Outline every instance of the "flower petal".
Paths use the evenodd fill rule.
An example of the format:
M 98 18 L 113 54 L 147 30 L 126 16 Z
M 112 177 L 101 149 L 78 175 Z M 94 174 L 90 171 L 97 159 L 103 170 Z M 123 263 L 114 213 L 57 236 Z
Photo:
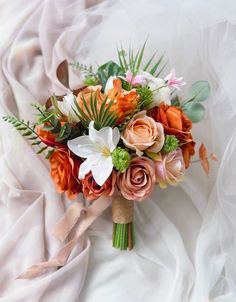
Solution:
M 68 148 L 75 154 L 80 157 L 85 158 L 86 158 L 98 152 L 88 136 L 81 136 L 67 142 Z
M 120 139 L 120 133 L 118 128 L 117 127 L 113 129 L 112 134 L 113 138 L 112 136 L 114 148 L 116 147 Z M 111 151 L 113 151 L 112 149 Z
M 92 120 L 89 125 L 89 137 L 91 141 L 95 144 L 97 144 L 102 147 L 106 146 L 111 151 L 113 151 L 115 148 L 119 140 L 119 131 L 114 129 L 114 130 L 110 127 L 105 127 L 99 130 L 96 130 L 94 127 L 94 123 Z M 114 138 L 113 140 L 113 136 L 114 134 Z
M 112 159 L 110 155 L 109 157 L 100 156 L 99 160 L 95 163 L 97 164 L 92 165 L 91 171 L 94 178 L 94 179 L 99 186 L 102 186 L 106 181 L 109 177 L 113 169 Z
M 85 178 L 85 177 L 91 170 L 92 165 L 92 161 L 88 159 L 86 160 L 80 165 L 79 172 L 79 179 L 81 180 Z

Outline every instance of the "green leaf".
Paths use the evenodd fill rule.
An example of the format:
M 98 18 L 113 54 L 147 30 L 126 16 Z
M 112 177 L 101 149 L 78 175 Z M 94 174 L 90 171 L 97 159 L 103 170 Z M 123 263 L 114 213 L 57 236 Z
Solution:
M 54 152 L 54 149 L 50 150 L 49 150 L 45 158 L 48 159 L 49 159 Z
M 190 101 L 198 102 L 202 102 L 206 100 L 209 97 L 210 93 L 210 86 L 208 82 L 206 81 L 197 81 L 191 86 L 186 103 Z
M 108 79 L 110 76 L 121 75 L 122 73 L 122 68 L 116 63 L 112 61 L 110 61 L 100 66 L 97 71 L 97 74 L 100 79 L 102 83 L 103 88 L 105 88 L 106 83 Z
M 57 142 L 60 142 L 65 140 L 69 138 L 71 134 L 71 125 L 68 123 L 67 123 L 63 125 L 60 130 L 59 134 L 56 139 Z
M 143 67 L 143 71 L 147 71 L 147 70 L 151 64 L 153 60 L 156 55 L 157 51 L 155 51 L 155 52 L 146 64 L 144 68 Z
M 183 110 L 185 113 L 189 118 L 192 122 L 196 123 L 202 120 L 204 116 L 205 113 L 205 109 L 203 105 L 199 103 L 191 103 L 191 102 L 184 105 Z
M 22 136 L 28 136 L 32 134 L 32 130 L 30 130 L 28 131 L 23 133 Z
M 147 41 L 147 39 L 144 43 L 142 48 L 138 57 L 137 64 L 135 67 L 137 71 L 139 69 L 142 62 L 143 57 Z
M 156 63 L 152 68 L 150 71 L 150 74 L 154 75 L 157 69 L 162 61 L 164 57 L 164 54 L 162 54 L 162 55 Z
M 30 144 L 32 145 L 37 145 L 41 144 L 41 141 L 36 141 L 32 143 Z
M 46 146 L 42 148 L 38 151 L 37 150 L 37 154 L 40 154 L 45 151 L 48 147 L 49 146 Z

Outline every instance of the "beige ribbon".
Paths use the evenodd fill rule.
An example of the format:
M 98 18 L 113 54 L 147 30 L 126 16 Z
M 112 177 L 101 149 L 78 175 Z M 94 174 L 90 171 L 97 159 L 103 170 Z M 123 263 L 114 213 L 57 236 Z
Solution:
M 80 202 L 76 202 L 68 208 L 65 214 L 56 225 L 53 233 L 58 240 L 64 241 L 68 238 L 77 223 L 75 234 L 71 237 L 73 238 L 65 244 L 55 257 L 48 261 L 42 262 L 32 266 L 19 276 L 17 279 L 30 279 L 39 276 L 43 274 L 52 268 L 57 268 L 61 267 L 65 265 L 73 249 L 78 242 L 81 238 L 81 236 L 103 211 L 111 204 L 111 200 L 108 198 L 101 198 L 88 207 L 84 207 Z

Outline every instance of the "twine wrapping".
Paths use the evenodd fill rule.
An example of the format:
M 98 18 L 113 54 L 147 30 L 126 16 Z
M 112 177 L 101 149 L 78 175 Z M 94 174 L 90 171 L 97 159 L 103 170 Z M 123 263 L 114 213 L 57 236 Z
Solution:
M 114 223 L 123 224 L 127 224 L 133 222 L 134 202 L 130 200 L 125 199 L 123 196 L 119 195 L 115 197 L 112 202 L 112 215 L 113 221 Z

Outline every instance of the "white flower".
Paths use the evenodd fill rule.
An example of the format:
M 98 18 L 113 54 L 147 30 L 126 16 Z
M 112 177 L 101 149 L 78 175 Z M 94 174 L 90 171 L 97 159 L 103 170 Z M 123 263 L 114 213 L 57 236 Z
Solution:
M 156 106 L 160 105 L 161 102 L 163 102 L 169 105 L 171 105 L 171 92 L 169 86 L 168 88 L 164 80 L 160 78 L 153 77 L 150 73 L 142 71 L 138 73 L 141 75 L 146 79 L 145 85 L 149 86 L 151 90 L 153 93 L 153 100 L 149 107 L 149 109 L 150 109 Z
M 115 76 L 110 76 L 107 81 L 106 84 L 104 91 L 106 93 L 110 90 L 114 88 L 113 84 L 113 80 L 117 79 L 117 77 Z
M 79 118 L 78 117 L 73 110 L 74 103 L 76 99 L 74 94 L 72 92 L 68 92 L 66 96 L 63 97 L 63 101 L 57 103 L 58 105 L 59 110 L 68 118 L 69 122 L 75 122 L 75 123 L 79 122 Z
M 120 134 L 118 128 L 105 127 L 97 131 L 94 127 L 94 121 L 91 121 L 89 125 L 89 136 L 82 136 L 68 141 L 68 146 L 71 151 L 78 156 L 86 159 L 81 165 L 79 171 L 79 179 L 84 179 L 87 173 L 91 171 L 94 179 L 99 186 L 102 186 L 111 174 L 113 167 L 111 152 L 115 150 L 120 138 Z

